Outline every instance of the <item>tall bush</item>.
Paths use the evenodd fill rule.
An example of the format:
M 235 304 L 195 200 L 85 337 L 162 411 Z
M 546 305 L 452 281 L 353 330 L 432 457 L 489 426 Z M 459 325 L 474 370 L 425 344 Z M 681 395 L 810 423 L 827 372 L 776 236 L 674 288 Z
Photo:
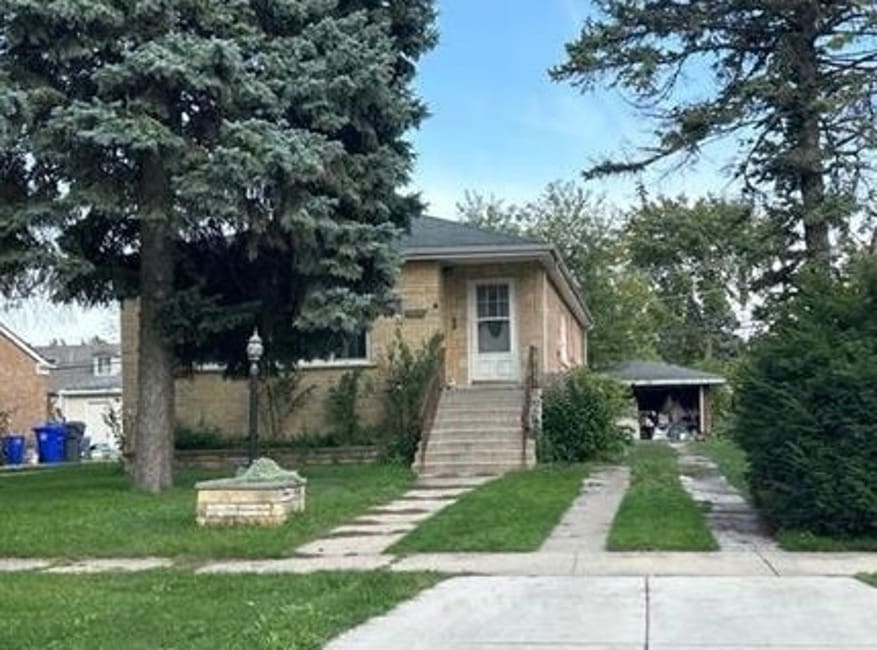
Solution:
M 628 437 L 617 424 L 628 405 L 629 397 L 627 389 L 615 380 L 583 368 L 568 373 L 560 377 L 547 388 L 543 394 L 542 417 L 542 429 L 539 435 L 537 450 L 541 462 L 580 462 L 615 455 L 621 451 Z
M 421 413 L 430 382 L 439 370 L 443 337 L 437 333 L 418 349 L 412 348 L 397 329 L 395 339 L 388 352 L 384 363 L 385 387 L 384 394 L 385 432 L 387 437 L 386 452 L 389 459 L 407 463 L 413 462 L 422 433 Z
M 824 534 L 847 535 L 877 532 L 877 269 L 872 263 L 845 280 L 811 279 L 768 334 L 756 342 L 742 373 L 736 397 L 735 435 L 748 453 L 750 464 L 749 482 L 754 499 L 778 527 L 805 530 Z
M 349 444 L 359 441 L 363 428 L 360 422 L 357 407 L 360 395 L 362 372 L 360 368 L 352 371 L 345 372 L 339 379 L 337 383 L 328 390 L 326 401 L 326 415 L 331 428 L 331 434 L 335 438 Z
M 307 402 L 316 388 L 314 384 L 302 385 L 306 374 L 297 366 L 293 365 L 279 369 L 276 375 L 264 379 L 261 383 L 261 390 L 262 394 L 260 419 L 264 424 L 271 439 L 280 440 L 286 436 L 286 424 L 290 417 Z

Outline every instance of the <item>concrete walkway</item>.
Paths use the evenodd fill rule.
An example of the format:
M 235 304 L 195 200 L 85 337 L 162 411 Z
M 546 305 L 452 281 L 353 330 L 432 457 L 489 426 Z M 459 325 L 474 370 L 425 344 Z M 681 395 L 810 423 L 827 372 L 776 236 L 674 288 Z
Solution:
M 470 478 L 434 478 L 420 479 L 413 488 L 396 500 L 375 508 L 347 524 L 333 529 L 324 537 L 298 547 L 294 553 L 299 556 L 374 556 L 380 554 L 415 528 L 422 522 L 453 503 L 462 495 L 491 480 L 496 477 L 474 477 Z
M 760 550 L 777 550 L 778 546 L 770 536 L 759 514 L 737 489 L 730 484 L 720 471 L 716 463 L 707 457 L 692 450 L 689 445 L 679 446 L 679 463 L 681 470 L 680 480 L 684 488 L 695 501 L 701 504 L 706 504 L 706 515 L 707 521 L 722 551 Z
M 850 650 L 877 647 L 877 590 L 849 578 L 640 578 L 626 577 L 598 578 L 540 577 L 534 578 L 470 577 L 448 580 L 394 609 L 386 616 L 376 618 L 334 639 L 327 650 L 411 650 L 450 650 L 468 648 L 629 650 L 740 649 L 748 648 Z
M 419 554 L 399 559 L 388 566 L 393 571 L 432 571 L 450 574 L 465 574 L 507 576 L 747 576 L 758 577 L 819 576 L 852 576 L 862 573 L 877 573 L 877 553 L 800 553 L 743 551 L 739 552 L 639 552 L 583 553 Z
M 877 573 L 877 553 L 802 553 L 741 551 L 713 553 L 670 552 L 488 553 L 453 553 L 419 554 L 401 557 L 386 554 L 364 555 L 297 557 L 272 559 L 211 560 L 196 562 L 186 558 L 177 562 L 170 558 L 98 558 L 73 560 L 42 558 L 0 558 L 0 573 L 19 572 L 86 573 L 132 572 L 175 568 L 200 573 L 252 574 L 271 573 L 307 573 L 332 570 L 361 571 L 384 569 L 400 572 L 417 571 L 494 576 L 757 576 L 765 577 L 814 576 L 852 576 L 862 573 Z
M 616 511 L 622 500 L 629 483 L 629 469 L 625 467 L 609 467 L 604 468 L 585 478 L 579 495 L 541 547 L 541 552 L 599 552 L 605 549 L 607 537 Z

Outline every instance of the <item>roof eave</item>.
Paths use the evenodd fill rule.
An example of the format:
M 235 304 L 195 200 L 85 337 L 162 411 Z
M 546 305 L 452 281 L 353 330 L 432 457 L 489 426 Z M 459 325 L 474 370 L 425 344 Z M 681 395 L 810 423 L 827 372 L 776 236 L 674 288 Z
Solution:
M 34 361 L 48 369 L 54 368 L 55 366 L 21 338 L 0 322 L 0 333 L 11 341 L 17 347 L 31 357 Z
M 401 252 L 402 258 L 407 261 L 414 260 L 455 259 L 477 258 L 482 256 L 501 257 L 507 257 L 530 253 L 535 254 L 545 253 L 552 250 L 551 245 L 541 244 L 517 244 L 513 245 L 504 245 L 500 247 L 488 245 L 468 246 L 424 247 L 405 248 Z
M 619 381 L 631 386 L 653 386 L 690 385 L 722 385 L 727 383 L 727 380 L 720 378 L 697 378 L 675 379 L 670 378 L 660 379 L 636 380 L 618 377 L 614 377 Z

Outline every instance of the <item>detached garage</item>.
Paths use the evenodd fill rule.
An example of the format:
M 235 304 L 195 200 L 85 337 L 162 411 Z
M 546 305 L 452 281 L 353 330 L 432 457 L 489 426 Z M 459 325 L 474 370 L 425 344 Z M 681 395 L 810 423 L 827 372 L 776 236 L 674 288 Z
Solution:
M 627 361 L 619 364 L 609 370 L 608 374 L 631 387 L 635 399 L 639 418 L 641 438 L 664 437 L 675 438 L 693 435 L 708 435 L 712 427 L 711 399 L 713 387 L 728 383 L 723 377 L 695 369 L 655 361 Z

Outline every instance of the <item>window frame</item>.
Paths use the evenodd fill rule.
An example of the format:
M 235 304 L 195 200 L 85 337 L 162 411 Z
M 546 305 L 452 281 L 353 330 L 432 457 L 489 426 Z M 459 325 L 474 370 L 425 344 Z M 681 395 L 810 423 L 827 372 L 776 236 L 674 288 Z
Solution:
M 375 365 L 372 359 L 372 333 L 371 329 L 364 330 L 365 340 L 365 357 L 342 358 L 331 356 L 327 359 L 321 359 L 303 360 L 299 362 L 299 367 L 304 368 L 335 368 L 358 367 L 370 367 Z
M 113 361 L 113 355 L 95 355 L 94 359 L 93 372 L 95 377 L 109 377 L 114 376 Z M 105 371 L 102 370 L 102 361 L 107 361 Z

